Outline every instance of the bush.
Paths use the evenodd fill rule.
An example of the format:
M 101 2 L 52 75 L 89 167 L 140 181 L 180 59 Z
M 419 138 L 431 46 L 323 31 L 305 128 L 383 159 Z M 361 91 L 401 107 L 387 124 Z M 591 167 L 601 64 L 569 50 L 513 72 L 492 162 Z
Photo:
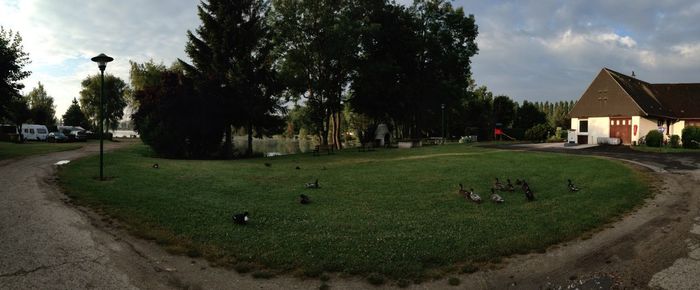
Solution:
M 549 132 L 553 130 L 552 129 L 548 124 L 545 123 L 536 125 L 529 129 L 525 131 L 525 138 L 526 140 L 535 141 L 544 141 L 548 138 Z
M 648 132 L 648 133 L 645 138 L 645 142 L 648 147 L 660 147 L 662 143 L 663 139 L 663 134 L 657 130 L 653 129 Z
M 682 132 L 682 143 L 684 148 L 687 148 L 696 149 L 700 148 L 700 127 L 693 126 L 689 126 L 689 127 L 684 128 Z
M 672 148 L 678 148 L 680 145 L 680 136 L 676 135 L 672 135 L 670 139 L 670 143 Z

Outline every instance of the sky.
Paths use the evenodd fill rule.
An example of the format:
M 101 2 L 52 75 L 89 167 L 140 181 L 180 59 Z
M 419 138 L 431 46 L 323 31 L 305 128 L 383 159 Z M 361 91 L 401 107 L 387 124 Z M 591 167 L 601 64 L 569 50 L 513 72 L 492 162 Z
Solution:
M 653 83 L 669 83 L 700 82 L 700 11 L 700 0 L 616 0 L 560 0 L 488 1 L 454 0 L 451 5 L 464 8 L 466 14 L 474 14 L 479 30 L 477 41 L 479 52 L 472 60 L 472 73 L 477 85 L 485 85 L 496 95 L 506 95 L 518 101 L 553 101 L 578 99 L 599 71 L 605 67 L 627 74 L 634 71 L 638 78 Z M 117 75 L 128 82 L 129 61 L 143 62 L 151 59 L 168 65 L 179 59 L 188 60 L 184 51 L 187 30 L 195 30 L 200 24 L 196 11 L 198 1 L 138 0 L 95 0 L 87 1 L 65 0 L 0 0 L 0 26 L 20 33 L 23 38 L 24 51 L 28 53 L 32 62 L 26 68 L 33 73 L 24 81 L 26 94 L 40 82 L 55 100 L 57 115 L 61 116 L 79 93 L 81 80 L 99 72 L 96 64 L 89 60 L 103 52 L 115 58 L 105 72 Z M 397 0 L 404 5 L 412 0 Z

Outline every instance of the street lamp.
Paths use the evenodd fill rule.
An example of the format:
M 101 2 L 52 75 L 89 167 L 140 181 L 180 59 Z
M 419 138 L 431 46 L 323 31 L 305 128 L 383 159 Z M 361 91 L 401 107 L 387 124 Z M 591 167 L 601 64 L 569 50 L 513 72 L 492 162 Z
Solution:
M 98 67 L 101 72 L 101 89 L 99 106 L 100 110 L 99 114 L 100 128 L 99 138 L 100 140 L 100 180 L 104 180 L 103 175 L 103 141 L 104 107 L 103 103 L 104 89 L 104 71 L 106 67 L 107 63 L 113 61 L 113 58 L 101 53 L 101 54 L 91 59 L 94 62 L 98 63 Z
M 445 103 L 441 104 L 442 115 L 441 122 L 442 130 L 441 128 L 442 134 L 442 141 L 444 144 L 445 140 L 445 130 L 444 115 Z

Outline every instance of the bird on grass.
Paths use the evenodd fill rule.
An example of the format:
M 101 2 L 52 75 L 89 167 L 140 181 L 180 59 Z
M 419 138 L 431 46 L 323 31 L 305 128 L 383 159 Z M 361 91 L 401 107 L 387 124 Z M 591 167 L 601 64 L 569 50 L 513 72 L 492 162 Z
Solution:
M 465 190 L 464 189 L 462 184 L 460 182 L 459 186 L 460 186 L 458 193 L 463 196 L 468 198 L 469 193 Z
M 568 187 L 571 192 L 574 192 L 579 191 L 579 188 L 575 186 L 571 180 L 569 178 L 568 181 Z
M 535 199 L 534 192 L 530 189 L 529 185 L 525 190 L 525 196 L 528 201 L 534 201 Z
M 310 198 L 306 195 L 305 194 L 301 194 L 300 197 L 300 203 L 306 205 L 306 204 L 310 204 L 311 202 Z
M 233 222 L 236 224 L 242 225 L 246 225 L 249 220 L 249 214 L 246 210 L 246 212 L 233 215 Z
M 160 168 L 159 167 L 158 163 L 154 163 L 152 166 L 152 168 L 156 169 Z
M 271 167 L 272 164 L 271 163 L 267 163 L 267 162 L 263 164 L 267 167 Z
M 505 190 L 512 192 L 514 191 L 514 188 L 513 184 L 512 184 L 510 179 L 507 179 L 507 183 L 505 187 Z
M 519 180 L 521 179 L 516 179 L 515 185 L 522 185 L 522 182 L 524 181 Z
M 318 179 L 314 180 L 316 181 L 310 183 L 306 183 L 305 186 L 306 188 L 310 188 L 315 189 L 320 188 L 318 181 Z
M 503 185 L 499 180 L 498 178 L 495 178 L 495 180 L 493 184 L 493 188 L 494 188 L 498 190 L 502 190 L 504 189 Z
M 529 189 L 529 184 L 524 180 L 522 180 L 521 187 L 523 190 L 524 192 L 528 187 Z
M 491 201 L 495 202 L 496 203 L 503 203 L 504 201 L 504 199 L 499 195 L 495 193 L 495 189 L 493 187 L 491 190 Z
M 295 169 L 297 170 L 299 170 L 302 169 L 298 166 L 297 165 Z
M 477 203 L 481 203 L 482 199 L 481 198 L 478 194 L 475 193 L 473 188 L 470 188 L 469 194 L 468 198 L 472 201 Z

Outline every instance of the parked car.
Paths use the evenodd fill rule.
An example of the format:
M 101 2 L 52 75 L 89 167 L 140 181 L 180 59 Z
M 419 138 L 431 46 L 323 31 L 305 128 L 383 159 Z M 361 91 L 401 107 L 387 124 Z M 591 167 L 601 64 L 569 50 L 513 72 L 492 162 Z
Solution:
M 71 130 L 73 131 L 68 131 L 66 134 L 71 141 L 79 141 L 83 142 L 87 141 L 88 137 L 86 133 L 86 130 Z
M 52 132 L 48 134 L 47 139 L 48 142 L 68 142 L 69 140 L 68 136 L 67 136 L 61 132 Z

